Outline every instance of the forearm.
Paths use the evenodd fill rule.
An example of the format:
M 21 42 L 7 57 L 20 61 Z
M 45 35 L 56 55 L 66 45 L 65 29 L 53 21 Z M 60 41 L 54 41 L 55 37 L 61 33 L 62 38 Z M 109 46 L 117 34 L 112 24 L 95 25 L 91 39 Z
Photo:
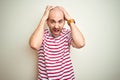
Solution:
M 39 49 L 41 45 L 43 40 L 44 30 L 44 24 L 46 20 L 45 20 L 43 17 L 39 23 L 38 27 L 36 29 L 33 33 L 30 39 L 29 43 L 31 47 L 32 48 L 36 50 L 38 50 Z
M 68 13 L 63 7 L 58 6 L 58 8 L 60 8 L 63 12 L 65 16 L 65 20 L 67 21 L 69 26 L 70 26 L 71 30 L 71 33 L 72 39 L 71 43 L 74 47 L 79 48 L 83 47 L 85 45 L 85 41 L 83 35 L 82 34 L 77 27 L 74 22 L 74 21 Z
M 47 6 L 42 18 L 38 26 L 34 32 L 33 33 L 30 39 L 29 43 L 31 47 L 32 48 L 38 50 L 39 49 L 41 45 L 43 40 L 44 30 L 44 23 L 45 25 L 47 18 L 48 20 L 49 11 L 55 7 L 52 6 Z
M 70 26 L 72 39 L 75 46 L 75 47 L 80 48 L 84 46 L 85 44 L 85 40 L 83 36 L 83 35 L 78 28 L 74 23 L 70 23 L 69 26 Z

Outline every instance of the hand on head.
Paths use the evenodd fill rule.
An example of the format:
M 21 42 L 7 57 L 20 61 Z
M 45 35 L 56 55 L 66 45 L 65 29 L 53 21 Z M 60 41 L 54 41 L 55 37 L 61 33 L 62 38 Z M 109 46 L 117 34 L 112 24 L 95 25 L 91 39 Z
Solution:
M 43 16 L 45 16 L 46 21 L 49 15 L 50 10 L 55 9 L 53 8 L 57 8 L 60 9 L 63 13 L 66 21 L 67 21 L 72 18 L 70 16 L 68 13 L 63 7 L 59 6 L 48 6 L 50 5 L 46 6 L 46 9 Z
M 49 15 L 50 10 L 54 8 L 54 6 L 48 6 L 50 5 L 46 6 L 46 9 L 44 13 L 43 17 L 45 17 L 46 21 Z
M 63 11 L 65 18 L 65 20 L 69 21 L 67 20 L 71 19 L 70 15 L 68 13 L 64 8 L 60 6 L 55 6 L 58 8 Z

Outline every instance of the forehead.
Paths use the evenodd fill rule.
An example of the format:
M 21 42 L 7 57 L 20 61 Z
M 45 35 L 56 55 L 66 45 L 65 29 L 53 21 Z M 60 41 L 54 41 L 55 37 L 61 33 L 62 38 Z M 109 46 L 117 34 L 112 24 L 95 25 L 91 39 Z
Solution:
M 57 20 L 64 19 L 64 15 L 62 11 L 60 9 L 56 8 L 55 8 L 51 10 L 48 17 L 50 19 Z

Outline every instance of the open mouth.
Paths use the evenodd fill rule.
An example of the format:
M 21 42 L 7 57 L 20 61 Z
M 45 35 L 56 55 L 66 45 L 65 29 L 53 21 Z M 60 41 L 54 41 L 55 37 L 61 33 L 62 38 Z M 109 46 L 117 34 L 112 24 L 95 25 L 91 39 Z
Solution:
M 54 37 L 58 37 L 60 35 L 60 31 L 62 30 L 54 28 L 52 30 L 52 34 Z
M 61 30 L 57 29 L 53 29 L 54 32 L 59 32 Z

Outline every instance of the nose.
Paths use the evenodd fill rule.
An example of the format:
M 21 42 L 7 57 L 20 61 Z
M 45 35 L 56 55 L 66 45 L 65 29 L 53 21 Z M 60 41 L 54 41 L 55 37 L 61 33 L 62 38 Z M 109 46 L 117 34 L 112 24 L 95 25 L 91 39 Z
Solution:
M 55 28 L 59 28 L 59 24 L 57 22 L 55 25 Z

